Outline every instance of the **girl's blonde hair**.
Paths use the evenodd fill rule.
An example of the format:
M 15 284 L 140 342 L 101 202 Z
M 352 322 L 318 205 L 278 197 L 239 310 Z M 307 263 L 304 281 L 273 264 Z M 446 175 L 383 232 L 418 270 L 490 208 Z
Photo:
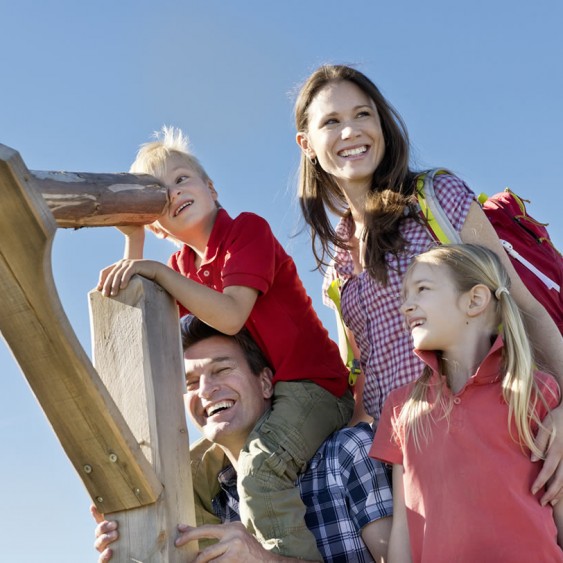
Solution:
M 480 283 L 484 285 L 491 291 L 496 324 L 502 332 L 504 340 L 502 391 L 509 408 L 508 419 L 509 429 L 514 418 L 520 444 L 528 448 L 540 458 L 545 456 L 534 444 L 533 425 L 543 426 L 536 411 L 538 399 L 547 404 L 535 381 L 533 354 L 520 311 L 510 292 L 511 281 L 509 275 L 496 254 L 485 247 L 471 244 L 438 246 L 414 258 L 405 276 L 405 281 L 415 265 L 421 262 L 447 267 L 460 294 L 467 292 Z M 422 437 L 427 441 L 431 432 L 430 423 L 434 420 L 428 394 L 431 387 L 437 385 L 435 405 L 441 405 L 447 419 L 452 404 L 443 396 L 441 383 L 431 383 L 431 368 L 426 367 L 421 377 L 417 380 L 409 397 L 400 412 L 397 422 L 398 428 L 404 428 L 406 440 L 412 436 L 416 447 L 420 449 Z
M 161 130 L 153 133 L 155 140 L 141 145 L 134 161 L 131 165 L 129 172 L 135 174 L 149 174 L 159 179 L 163 176 L 168 159 L 174 156 L 178 156 L 206 182 L 212 182 L 201 163 L 190 151 L 188 138 L 181 129 L 164 125 Z M 156 223 L 145 226 L 159 237 L 169 239 L 179 245 L 183 244 L 169 234 L 164 232 Z

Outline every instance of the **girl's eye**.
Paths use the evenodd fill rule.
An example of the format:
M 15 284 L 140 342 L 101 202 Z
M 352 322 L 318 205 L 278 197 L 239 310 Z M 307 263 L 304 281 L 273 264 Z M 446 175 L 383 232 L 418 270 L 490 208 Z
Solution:
M 188 179 L 188 176 L 184 175 L 180 176 L 176 179 L 176 184 L 179 184 L 183 182 Z
M 357 115 L 359 117 L 369 117 L 371 115 L 369 111 L 365 110 L 364 111 L 360 111 Z

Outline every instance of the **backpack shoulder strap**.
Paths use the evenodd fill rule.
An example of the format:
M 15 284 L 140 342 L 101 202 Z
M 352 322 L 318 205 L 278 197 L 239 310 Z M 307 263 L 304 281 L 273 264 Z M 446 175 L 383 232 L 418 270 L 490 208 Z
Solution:
M 441 244 L 456 243 L 462 243 L 461 238 L 458 232 L 454 228 L 439 202 L 436 196 L 433 183 L 436 175 L 450 173 L 444 169 L 433 169 L 418 176 L 416 180 L 416 190 L 421 216 L 428 228 L 434 239 Z
M 350 386 L 355 385 L 358 376 L 361 371 L 359 360 L 355 358 L 351 345 L 346 332 L 346 326 L 342 317 L 342 314 L 340 300 L 340 290 L 341 280 L 337 278 L 332 281 L 327 290 L 328 297 L 332 300 L 336 307 L 343 330 L 347 346 L 347 356 L 346 365 L 349 370 L 349 376 L 348 381 Z

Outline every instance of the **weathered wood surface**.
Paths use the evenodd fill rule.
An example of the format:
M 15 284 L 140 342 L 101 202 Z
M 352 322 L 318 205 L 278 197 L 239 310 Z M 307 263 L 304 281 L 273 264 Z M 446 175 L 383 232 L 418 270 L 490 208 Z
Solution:
M 97 290 L 90 293 L 94 365 L 128 423 L 160 480 L 165 486 L 156 504 L 110 515 L 119 522 L 120 540 L 112 546 L 114 553 L 112 560 L 118 563 L 134 561 L 172 563 L 185 563 L 197 554 L 197 545 L 186 546 L 182 549 L 175 548 L 176 527 L 179 522 L 195 525 L 193 502 L 193 490 L 190 471 L 188 433 L 183 402 L 185 383 L 177 308 L 173 299 L 155 283 L 135 275 L 126 289 L 113 298 L 105 298 Z M 98 507 L 104 511 L 103 501 Z
M 30 187 L 42 194 L 59 227 L 70 228 L 123 225 L 142 225 L 152 223 L 162 215 L 168 203 L 167 191 L 154 177 L 147 175 L 136 175 L 124 173 L 109 174 L 103 173 L 63 172 L 49 171 L 30 171 L 25 180 L 29 182 Z
M 162 491 L 162 485 L 77 339 L 63 310 L 54 283 L 51 268 L 51 250 L 56 224 L 41 195 L 25 184 L 30 173 L 16 151 L 0 145 L 0 331 L 18 362 L 30 386 L 51 424 L 67 455 L 82 479 L 92 498 L 103 498 L 104 510 L 113 511 L 142 506 L 156 501 Z

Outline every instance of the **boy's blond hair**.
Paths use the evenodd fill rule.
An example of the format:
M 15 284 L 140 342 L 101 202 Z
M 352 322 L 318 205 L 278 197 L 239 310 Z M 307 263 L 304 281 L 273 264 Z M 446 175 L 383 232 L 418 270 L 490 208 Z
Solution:
M 179 156 L 206 182 L 212 182 L 201 163 L 190 151 L 188 138 L 179 128 L 164 125 L 161 130 L 153 133 L 155 140 L 141 145 L 134 161 L 131 165 L 129 172 L 135 174 L 150 174 L 158 179 L 163 176 L 167 160 L 172 156 Z M 156 222 L 145 226 L 159 237 L 169 239 L 180 246 L 181 242 L 162 230 Z

